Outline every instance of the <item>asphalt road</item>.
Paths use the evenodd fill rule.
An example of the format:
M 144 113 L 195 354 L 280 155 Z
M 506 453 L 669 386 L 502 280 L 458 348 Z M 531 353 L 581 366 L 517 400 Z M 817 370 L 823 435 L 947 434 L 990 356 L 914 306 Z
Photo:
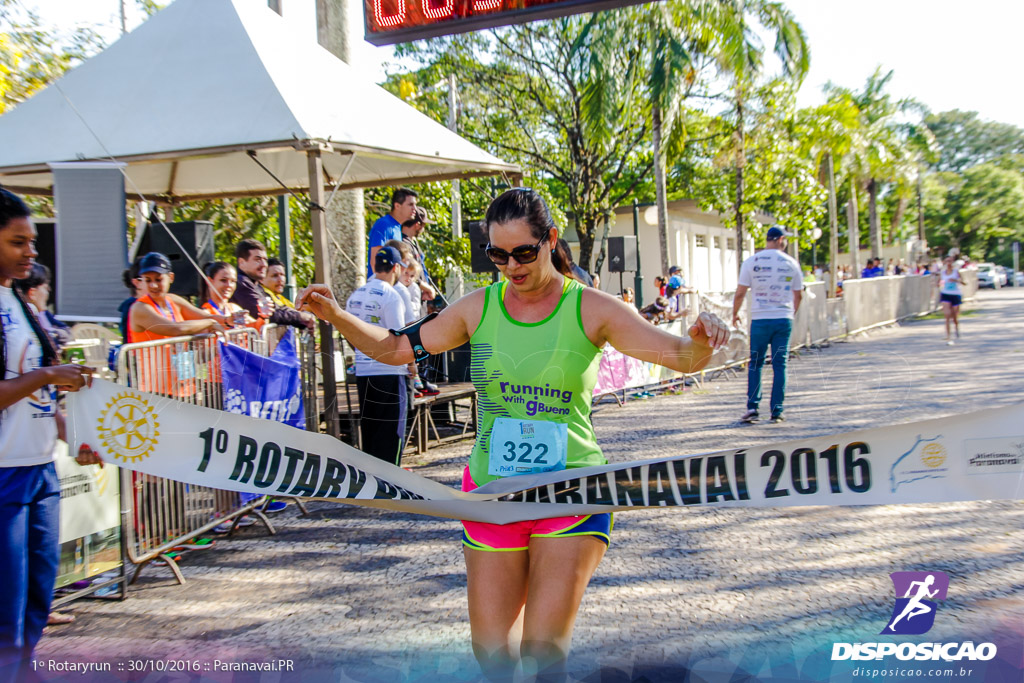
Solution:
M 752 509 L 678 509 L 633 511 L 617 514 L 611 547 L 589 587 L 577 622 L 570 665 L 578 679 L 590 681 L 691 680 L 860 680 L 826 661 L 834 641 L 871 641 L 888 621 L 893 602 L 890 571 L 943 570 L 951 577 L 950 592 L 927 639 L 959 641 L 1001 633 L 1004 654 L 1019 657 L 1024 641 L 1024 504 L 1020 500 L 926 505 Z M 470 654 L 460 527 L 457 522 L 326 503 L 312 503 L 310 517 L 299 517 L 294 506 L 274 517 L 278 535 L 269 536 L 256 525 L 180 561 L 188 585 L 178 586 L 167 569 L 148 567 L 125 602 L 86 600 L 72 605 L 76 623 L 51 629 L 36 651 L 42 662 L 107 662 L 112 672 L 84 678 L 76 674 L 44 672 L 46 680 L 199 680 L 462 681 L 478 676 Z M 1024 394 L 1024 292 L 983 292 L 964 317 L 961 343 L 945 346 L 941 319 L 925 319 L 879 330 L 791 359 L 786 423 L 743 426 L 736 421 L 744 408 L 745 378 L 720 379 L 678 395 L 600 406 L 594 420 L 599 440 L 611 461 L 718 450 L 960 414 L 1018 402 Z M 191 675 L 137 671 L 141 668 L 173 668 L 178 659 L 251 663 L 290 659 L 293 671 L 241 675 L 214 671 Z M 403 462 L 416 472 L 456 487 L 470 444 L 465 441 Z M 957 672 L 950 680 L 984 680 Z

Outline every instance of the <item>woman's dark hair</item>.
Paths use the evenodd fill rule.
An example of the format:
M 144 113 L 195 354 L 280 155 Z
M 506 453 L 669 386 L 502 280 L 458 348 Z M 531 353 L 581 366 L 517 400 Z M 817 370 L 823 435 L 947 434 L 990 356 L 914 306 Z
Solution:
M 0 229 L 6 228 L 10 221 L 17 218 L 26 218 L 31 215 L 31 211 L 24 201 L 18 196 L 5 189 L 0 188 Z
M 51 274 L 49 268 L 43 264 L 37 262 L 32 265 L 29 275 L 26 278 L 14 281 L 14 287 L 26 295 L 32 289 L 49 283 L 51 279 Z
M 136 259 L 129 267 L 122 272 L 122 279 L 123 283 L 134 295 L 136 288 L 133 281 L 139 278 L 139 265 L 140 259 Z
M 525 220 L 529 226 L 534 239 L 539 240 L 549 233 L 551 229 L 556 227 L 548 209 L 544 201 L 537 192 L 528 188 L 513 188 L 503 193 L 490 204 L 485 217 L 485 224 L 489 233 L 494 224 L 502 224 L 517 220 Z M 553 265 L 564 276 L 573 277 L 571 266 L 573 258 L 564 246 L 556 241 L 556 246 L 551 255 Z
M 211 281 L 222 271 L 227 268 L 234 268 L 234 266 L 226 262 L 220 261 L 207 263 L 203 267 L 203 271 L 207 279 Z M 199 300 L 201 305 L 211 298 L 210 288 L 205 279 L 200 282 L 200 296 Z

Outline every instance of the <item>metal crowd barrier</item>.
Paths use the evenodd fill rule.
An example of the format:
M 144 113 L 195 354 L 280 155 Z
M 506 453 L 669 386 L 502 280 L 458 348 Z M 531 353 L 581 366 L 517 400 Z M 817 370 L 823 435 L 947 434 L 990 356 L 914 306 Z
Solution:
M 171 551 L 221 524 L 229 524 L 232 532 L 244 514 L 254 514 L 271 535 L 276 532 L 258 508 L 266 498 L 183 483 L 121 469 L 122 531 L 127 559 L 137 566 L 130 583 L 134 583 L 145 566 L 156 560 L 166 563 L 180 584 L 186 583 Z M 224 408 L 217 335 L 205 334 L 122 345 L 117 360 L 117 383 L 196 405 L 218 409 Z M 268 355 L 268 342 L 252 328 L 239 328 L 227 331 L 228 340 L 261 355 Z
M 939 306 L 935 275 L 903 275 L 843 281 L 843 298 L 829 299 L 823 282 L 806 283 L 800 309 L 794 319 L 791 349 L 809 346 L 931 312 Z M 616 391 L 631 389 L 645 390 L 653 386 L 664 388 L 680 384 L 692 378 L 700 387 L 704 379 L 734 372 L 749 361 L 749 309 L 751 297 L 748 296 L 740 313 L 740 327 L 733 329 L 729 344 L 715 352 L 706 368 L 698 372 L 685 375 L 663 368 L 659 377 L 652 377 L 652 383 L 639 387 L 618 387 Z M 731 323 L 733 292 L 719 294 L 693 293 L 685 295 L 689 309 L 686 318 L 660 326 L 671 334 L 684 335 L 701 311 L 708 311 Z M 974 297 L 978 289 L 976 269 L 963 269 L 961 273 L 965 283 L 962 287 L 964 298 Z

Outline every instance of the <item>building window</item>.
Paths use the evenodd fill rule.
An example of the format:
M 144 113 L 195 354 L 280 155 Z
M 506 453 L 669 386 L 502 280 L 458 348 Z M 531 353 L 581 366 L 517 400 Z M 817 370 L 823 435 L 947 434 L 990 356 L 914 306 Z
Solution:
M 727 238 L 727 249 L 730 250 L 735 250 L 735 238 L 729 237 L 731 238 Z
M 701 234 L 697 234 L 695 237 L 695 247 L 706 247 L 706 242 L 705 235 Z
M 719 249 L 721 249 L 721 241 L 719 236 L 713 236 L 713 244 L 714 248 Z

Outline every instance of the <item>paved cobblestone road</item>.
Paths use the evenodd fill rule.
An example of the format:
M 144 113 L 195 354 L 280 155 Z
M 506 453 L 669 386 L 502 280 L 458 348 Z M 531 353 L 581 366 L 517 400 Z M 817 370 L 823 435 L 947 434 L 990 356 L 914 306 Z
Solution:
M 1024 501 L 928 505 L 711 510 L 695 509 L 618 513 L 612 545 L 587 592 L 576 627 L 571 666 L 587 681 L 674 680 L 729 680 L 721 671 L 742 660 L 747 670 L 782 677 L 813 677 L 814 657 L 780 655 L 798 642 L 829 651 L 834 640 L 871 640 L 885 624 L 892 606 L 891 571 L 932 569 L 948 572 L 953 583 L 929 639 L 942 641 L 998 631 L 1024 643 Z M 310 517 L 299 517 L 293 506 L 274 518 L 278 535 L 268 536 L 255 525 L 203 552 L 194 552 L 179 563 L 189 584 L 179 587 L 165 568 L 147 568 L 126 602 L 81 601 L 73 606 L 75 624 L 50 630 L 37 651 L 43 661 L 107 661 L 122 665 L 128 659 L 200 658 L 247 662 L 291 658 L 303 681 L 470 680 L 476 675 L 470 655 L 459 523 L 342 505 L 312 503 Z M 735 420 L 744 408 L 745 377 L 719 380 L 680 395 L 599 407 L 594 420 L 600 442 L 611 461 L 707 451 L 952 415 L 1018 402 L 1024 394 L 1024 294 L 1015 290 L 983 293 L 963 321 L 963 342 L 950 348 L 943 343 L 942 319 L 927 319 L 877 331 L 791 360 L 786 424 L 741 426 Z M 404 462 L 417 472 L 455 487 L 469 447 L 466 441 Z M 184 680 L 181 676 L 134 675 L 113 673 L 115 679 Z M 281 674 L 265 674 L 257 680 L 277 681 Z

